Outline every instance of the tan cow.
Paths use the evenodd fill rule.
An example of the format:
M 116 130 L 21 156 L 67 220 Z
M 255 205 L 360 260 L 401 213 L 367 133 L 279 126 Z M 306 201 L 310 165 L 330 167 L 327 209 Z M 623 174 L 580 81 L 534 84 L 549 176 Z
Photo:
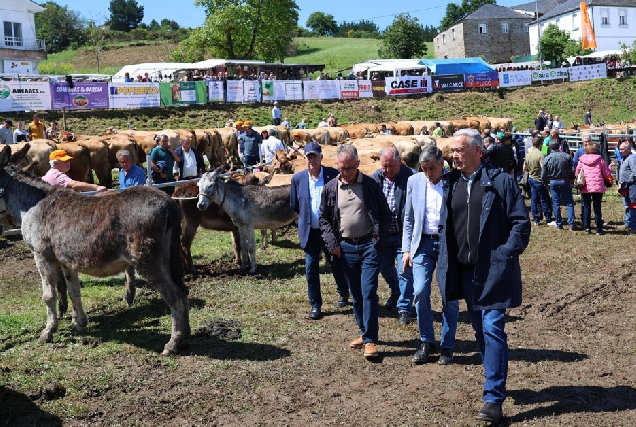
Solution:
M 482 134 L 485 129 L 491 129 L 491 124 L 487 117 L 475 116 L 464 116 L 464 119 L 469 121 L 470 123 L 475 122 L 475 121 L 479 123 L 479 127 L 477 128 L 471 125 L 471 128 L 478 129 Z
M 511 132 L 513 124 L 513 123 L 512 119 L 508 118 L 507 118 L 486 117 L 489 121 L 491 124 L 491 129 L 496 129 L 497 131 L 502 128 L 507 132 Z
M 32 168 L 35 175 L 40 177 L 45 175 L 50 168 L 49 159 L 50 154 L 53 152 L 54 148 L 50 145 L 46 143 L 46 140 L 34 140 L 40 142 L 38 143 L 30 142 L 30 147 L 24 160 L 20 165 L 25 166 L 34 161 L 38 163 Z M 11 148 L 12 154 L 23 148 L 26 143 L 19 143 L 17 144 L 10 144 L 9 147 Z
M 378 125 L 374 124 L 362 123 L 355 123 L 357 124 L 342 125 L 341 127 L 347 131 L 352 139 L 357 139 L 364 138 L 371 135 L 369 134 L 379 133 L 379 129 Z
M 236 129 L 232 127 L 226 127 L 224 128 L 215 128 L 203 129 L 206 131 L 211 132 L 209 133 L 217 132 L 221 140 L 222 145 L 225 153 L 226 162 L 230 164 L 230 168 L 233 169 L 236 164 L 240 164 L 238 149 L 238 145 L 237 134 Z
M 343 128 L 339 127 L 320 127 L 316 129 L 307 129 L 308 133 L 310 134 L 313 139 L 323 145 L 325 141 L 325 134 L 327 134 L 327 140 L 330 145 L 335 145 L 340 142 L 346 142 L 350 137 L 349 133 Z
M 392 134 L 395 135 L 406 136 L 414 134 L 414 127 L 412 124 L 404 122 L 394 122 L 392 123 L 386 123 L 387 129 L 391 130 Z M 419 134 L 419 129 L 418 132 Z
M 54 149 L 64 149 L 69 155 L 73 157 L 70 162 L 70 169 L 67 175 L 73 180 L 85 182 L 93 182 L 93 177 L 91 171 L 90 154 L 88 149 L 75 143 L 65 143 L 57 144 L 52 141 L 43 139 L 38 139 L 31 141 L 31 145 L 48 145 Z M 47 158 L 46 165 L 46 169 L 45 174 L 50 168 Z
M 429 132 L 431 135 L 435 127 L 435 123 L 438 122 L 443 131 L 446 136 L 452 135 L 454 128 L 452 122 L 439 120 L 437 121 L 401 121 L 397 123 L 407 123 L 413 126 L 414 132 L 415 134 L 419 134 L 423 126 L 427 126 Z
M 98 137 L 93 137 L 95 138 L 80 141 L 75 143 L 86 148 L 89 153 L 91 169 L 93 170 L 100 185 L 106 186 L 108 188 L 112 188 L 112 169 L 110 161 L 110 151 L 108 146 Z

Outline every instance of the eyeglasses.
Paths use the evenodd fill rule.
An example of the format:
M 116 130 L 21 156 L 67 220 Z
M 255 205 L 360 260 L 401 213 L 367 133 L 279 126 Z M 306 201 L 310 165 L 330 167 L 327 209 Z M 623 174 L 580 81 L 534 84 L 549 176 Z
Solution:
M 355 167 L 340 167 L 337 169 L 341 172 L 347 173 L 353 171 L 357 170 L 357 166 Z

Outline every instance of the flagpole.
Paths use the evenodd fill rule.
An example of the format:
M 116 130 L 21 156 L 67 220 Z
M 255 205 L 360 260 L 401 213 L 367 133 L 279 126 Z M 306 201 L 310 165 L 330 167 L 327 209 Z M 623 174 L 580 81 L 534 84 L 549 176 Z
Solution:
M 541 46 L 541 26 L 539 22 L 538 1 L 539 0 L 535 0 L 535 9 L 537 22 L 538 34 L 538 48 L 540 64 L 540 69 L 544 68 L 543 67 L 543 62 Z

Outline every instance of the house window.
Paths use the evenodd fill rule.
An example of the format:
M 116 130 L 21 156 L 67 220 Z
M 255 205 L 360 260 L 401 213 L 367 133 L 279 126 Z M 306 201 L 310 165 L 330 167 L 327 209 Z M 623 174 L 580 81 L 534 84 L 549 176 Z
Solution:
M 627 25 L 626 12 L 625 10 L 619 10 L 619 25 L 624 26 L 626 26 Z
M 574 13 L 572 16 L 572 30 L 575 31 L 579 30 L 580 24 L 580 18 L 579 18 L 577 13 Z
M 5 46 L 23 46 L 23 43 L 21 27 L 21 23 L 19 23 L 4 21 L 4 28 Z
M 442 35 L 442 42 L 445 46 L 446 42 L 446 38 L 445 35 L 446 34 Z
M 609 18 L 609 10 L 607 9 L 601 9 L 601 25 L 610 25 Z
M 527 33 L 529 33 L 529 25 L 530 25 L 529 23 L 525 23 L 524 26 L 524 31 Z
M 456 38 L 455 29 L 452 29 L 452 40 L 455 40 Z
M 507 22 L 503 22 L 502 24 L 501 22 L 501 29 L 502 33 L 506 34 L 509 33 L 509 24 Z
M 437 43 L 438 48 L 440 45 L 440 38 L 438 37 L 436 37 Z
M 485 23 L 480 23 L 482 24 L 478 24 L 478 29 L 480 34 L 487 34 L 487 24 Z

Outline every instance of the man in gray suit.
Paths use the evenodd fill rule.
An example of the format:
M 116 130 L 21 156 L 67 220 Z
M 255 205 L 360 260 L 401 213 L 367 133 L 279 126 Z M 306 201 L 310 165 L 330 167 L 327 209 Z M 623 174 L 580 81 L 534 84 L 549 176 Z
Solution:
M 403 269 L 412 268 L 414 293 L 414 300 L 421 343 L 413 358 L 414 364 L 422 364 L 427 362 L 430 355 L 435 352 L 435 336 L 430 298 L 432 278 L 439 254 L 440 213 L 448 192 L 448 185 L 444 175 L 442 151 L 436 145 L 430 145 L 422 150 L 419 160 L 423 172 L 413 175 L 408 179 L 403 227 L 402 242 L 403 253 L 402 257 Z M 455 301 L 448 301 L 442 312 L 441 355 L 437 364 L 446 365 L 453 362 L 452 352 L 455 342 L 455 335 L 458 321 L 459 303 Z

